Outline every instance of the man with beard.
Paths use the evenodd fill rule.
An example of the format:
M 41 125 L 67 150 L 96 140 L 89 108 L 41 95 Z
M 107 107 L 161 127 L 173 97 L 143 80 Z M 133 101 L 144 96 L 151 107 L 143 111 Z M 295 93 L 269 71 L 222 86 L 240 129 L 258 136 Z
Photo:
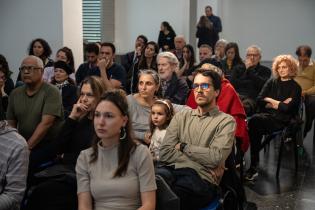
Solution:
M 160 150 L 160 159 L 162 166 L 157 169 L 157 173 L 163 177 L 168 183 L 172 189 L 180 199 L 180 205 L 182 210 L 196 210 L 207 206 L 217 195 L 218 186 L 223 175 L 225 161 L 232 150 L 236 125 L 233 117 L 222 112 L 220 112 L 216 104 L 216 99 L 220 93 L 221 83 L 221 78 L 216 72 L 210 71 L 197 71 L 197 73 L 192 86 L 194 91 L 195 99 L 198 106 L 196 110 L 187 110 L 177 113 L 173 118 L 168 128 Z

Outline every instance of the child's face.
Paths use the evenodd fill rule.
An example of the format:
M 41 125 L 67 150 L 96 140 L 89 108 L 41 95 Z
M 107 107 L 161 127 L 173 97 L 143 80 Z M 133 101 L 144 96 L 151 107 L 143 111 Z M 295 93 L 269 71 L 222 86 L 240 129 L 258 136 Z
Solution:
M 151 118 L 152 122 L 155 126 L 160 127 L 164 125 L 167 119 L 166 113 L 164 108 L 163 105 L 154 105 L 151 110 Z

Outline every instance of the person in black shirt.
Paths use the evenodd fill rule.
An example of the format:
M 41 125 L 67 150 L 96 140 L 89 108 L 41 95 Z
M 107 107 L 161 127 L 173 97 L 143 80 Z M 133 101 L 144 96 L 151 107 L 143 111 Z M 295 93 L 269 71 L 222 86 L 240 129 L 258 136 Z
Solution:
M 260 110 L 261 111 L 250 118 L 248 123 L 250 140 L 251 162 L 250 167 L 247 172 L 245 178 L 246 180 L 253 181 L 256 176 L 258 176 L 259 151 L 263 135 L 268 134 L 280 130 L 289 125 L 291 119 L 297 115 L 301 100 L 301 88 L 296 81 L 293 80 L 298 70 L 297 61 L 290 55 L 279 55 L 274 60 L 272 68 L 273 74 L 273 78 L 267 81 L 260 93 L 257 100 L 257 104 Z

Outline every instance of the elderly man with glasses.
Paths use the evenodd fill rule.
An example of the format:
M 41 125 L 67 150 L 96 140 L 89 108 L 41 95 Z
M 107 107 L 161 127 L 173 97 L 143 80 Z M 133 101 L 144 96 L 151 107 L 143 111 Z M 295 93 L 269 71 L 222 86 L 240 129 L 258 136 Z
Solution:
M 231 81 L 235 89 L 239 94 L 245 109 L 247 116 L 250 116 L 254 114 L 256 110 L 256 99 L 266 81 L 270 78 L 271 74 L 271 70 L 267 67 L 260 64 L 261 58 L 261 50 L 257 45 L 253 45 L 248 47 L 246 51 L 246 57 L 245 64 L 246 68 L 240 66 L 240 67 L 235 69 L 232 74 Z
M 42 80 L 43 72 L 43 63 L 41 59 L 35 56 L 28 56 L 22 60 L 20 70 L 22 79 L 25 85 L 19 87 L 13 90 L 9 98 L 9 103 L 7 113 L 7 119 L 11 127 L 17 128 L 19 133 L 26 139 L 30 152 L 30 174 L 42 164 L 52 159 L 54 156 L 51 146 L 51 142 L 54 141 L 57 134 L 59 126 L 63 118 L 62 101 L 60 94 L 56 88 Z

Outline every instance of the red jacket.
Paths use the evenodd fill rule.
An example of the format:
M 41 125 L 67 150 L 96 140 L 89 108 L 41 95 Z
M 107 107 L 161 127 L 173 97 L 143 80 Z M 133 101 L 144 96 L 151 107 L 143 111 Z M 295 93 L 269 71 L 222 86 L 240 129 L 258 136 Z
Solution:
M 246 120 L 246 116 L 245 111 L 239 97 L 231 83 L 226 79 L 222 79 L 221 84 L 221 90 L 219 95 L 217 99 L 217 104 L 220 110 L 225 113 L 229 114 L 234 117 L 237 126 L 236 127 L 235 136 L 242 141 L 242 145 L 241 148 L 244 153 L 246 152 L 249 146 L 249 139 L 247 125 Z M 194 94 L 193 90 L 192 89 L 187 100 L 186 105 L 187 105 L 194 109 L 198 107 L 195 101 Z

